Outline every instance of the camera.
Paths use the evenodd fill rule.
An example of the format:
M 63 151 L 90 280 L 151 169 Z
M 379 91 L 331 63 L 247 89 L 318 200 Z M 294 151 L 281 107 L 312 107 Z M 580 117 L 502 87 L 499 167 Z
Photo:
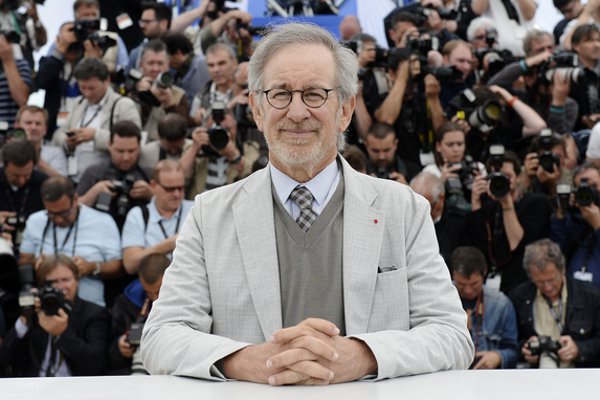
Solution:
M 595 204 L 599 205 L 600 203 L 598 193 L 594 187 L 590 185 L 588 178 L 581 178 L 579 185 L 575 192 L 575 200 L 577 205 L 585 207 Z
M 135 177 L 131 174 L 127 174 L 123 180 L 119 180 L 115 179 L 111 180 L 111 186 L 110 190 L 115 194 L 115 198 L 114 202 L 118 216 L 125 217 L 129 209 L 130 201 L 129 194 L 135 182 Z M 111 207 L 113 203 L 113 196 L 110 194 L 102 191 L 98 196 L 96 201 L 95 208 L 104 212 L 110 213 Z
M 144 322 L 133 322 L 130 327 L 128 335 L 127 334 L 126 340 L 129 344 L 135 347 L 139 347 L 141 340 L 142 335 L 144 326 Z
M 166 89 L 170 88 L 173 84 L 173 77 L 167 72 L 161 72 L 157 77 L 155 81 L 155 83 L 157 87 L 162 89 Z
M 248 33 L 252 36 L 264 36 L 270 29 L 270 28 L 262 26 L 252 26 L 248 24 L 244 24 L 241 20 L 237 19 L 236 26 L 236 30 L 244 29 L 248 31 Z
M 577 84 L 582 78 L 585 73 L 579 67 L 579 60 L 576 53 L 564 51 L 560 51 L 555 53 L 547 60 L 539 65 L 537 71 L 539 80 L 543 83 L 548 84 L 552 83 L 554 75 L 557 72 L 561 74 L 567 79 Z
M 46 281 L 43 288 L 39 293 L 40 303 L 41 308 L 44 313 L 49 316 L 58 315 L 59 309 L 64 309 L 68 314 L 71 310 L 71 306 L 66 300 L 61 290 L 53 287 L 53 281 Z
M 108 36 L 108 33 L 102 31 L 101 26 L 101 22 L 98 18 L 93 20 L 78 20 L 74 21 L 73 31 L 76 37 L 79 47 L 85 40 L 89 40 L 99 47 L 104 52 L 109 48 L 117 45 L 116 40 Z
M 14 44 L 19 44 L 20 42 L 20 35 L 15 31 L 4 30 L 0 30 L 0 35 L 4 36 L 7 41 Z
M 441 83 L 452 83 L 461 80 L 463 75 L 461 71 L 457 67 L 453 66 L 442 66 L 433 68 L 427 67 L 423 68 L 423 77 L 428 74 L 432 74 Z
M 433 36 L 429 38 L 410 38 L 406 46 L 411 49 L 413 52 L 423 56 L 423 57 L 427 57 L 428 52 L 434 50 L 440 50 L 440 45 L 438 37 Z
M 466 120 L 471 127 L 484 134 L 489 132 L 496 127 L 504 112 L 502 105 L 496 100 L 492 98 L 484 99 L 478 98 L 474 91 L 470 89 L 466 89 L 451 100 L 449 104 L 450 110 L 454 111 L 455 115 L 460 119 Z
M 125 73 L 125 69 L 121 66 L 117 66 L 115 71 L 111 75 L 111 82 L 114 86 L 116 91 L 120 94 L 124 96 L 134 91 L 137 83 L 143 76 L 141 72 L 134 68 L 130 69 L 128 73 Z
M 490 164 L 492 172 L 485 178 L 489 180 L 489 189 L 492 195 L 497 198 L 502 198 L 510 192 L 510 179 L 500 171 L 504 161 L 505 150 L 503 145 L 491 145 L 489 150 L 490 154 Z
M 202 152 L 206 155 L 217 155 L 215 150 L 221 150 L 225 148 L 229 141 L 229 135 L 226 129 L 221 126 L 221 124 L 225 118 L 225 103 L 220 101 L 214 101 L 211 106 L 211 116 L 214 122 L 212 127 L 208 131 L 210 146 L 202 146 Z
M 535 339 L 531 339 L 527 342 L 527 346 L 533 355 L 537 356 L 543 353 L 552 353 L 556 354 L 561 347 L 562 347 L 559 341 L 551 339 L 551 337 L 542 335 Z
M 460 166 L 460 168 L 454 172 L 459 177 L 449 177 L 446 183 L 446 191 L 450 194 L 460 194 L 466 191 L 470 192 L 472 189 L 474 178 L 479 169 L 477 164 L 470 155 L 465 155 L 464 160 L 460 163 L 451 164 L 454 166 Z
M 550 173 L 554 171 L 554 166 L 559 167 L 560 165 L 560 158 L 551 151 L 555 144 L 553 140 L 553 134 L 551 129 L 543 129 L 540 133 L 539 139 L 541 147 L 543 150 L 539 156 L 539 162 L 544 170 Z

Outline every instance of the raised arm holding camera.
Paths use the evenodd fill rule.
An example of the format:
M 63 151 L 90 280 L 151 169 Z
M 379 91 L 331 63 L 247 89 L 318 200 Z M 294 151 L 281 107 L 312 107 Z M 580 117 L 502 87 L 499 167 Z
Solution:
M 79 270 L 73 261 L 66 255 L 46 257 L 37 270 L 37 288 L 33 288 L 33 277 L 30 278 L 27 294 L 32 297 L 31 306 L 26 309 L 22 308 L 23 314 L 8 333 L 0 351 L 0 364 L 10 368 L 13 376 L 34 377 L 75 376 L 87 376 L 103 374 L 106 367 L 106 349 L 108 342 L 108 330 L 109 318 L 106 310 L 78 297 L 79 279 Z M 33 273 L 31 265 L 23 268 Z
M 492 276 L 501 273 L 500 289 L 505 293 L 527 279 L 521 263 L 525 245 L 548 235 L 551 210 L 550 202 L 543 195 L 532 193 L 519 198 L 516 188 L 517 177 L 521 171 L 520 161 L 513 152 L 505 152 L 502 145 L 493 145 L 490 150 L 489 171 L 487 178 L 481 175 L 476 177 L 473 182 L 471 198 L 472 212 L 468 217 L 467 232 L 469 241 L 486 254 Z

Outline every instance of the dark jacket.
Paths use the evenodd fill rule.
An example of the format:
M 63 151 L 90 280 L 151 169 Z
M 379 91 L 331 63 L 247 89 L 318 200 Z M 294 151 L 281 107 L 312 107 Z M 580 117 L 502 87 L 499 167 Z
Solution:
M 140 279 L 136 279 L 127 286 L 124 292 L 116 298 L 112 311 L 110 334 L 110 344 L 108 349 L 109 375 L 127 375 L 131 374 L 132 359 L 123 357 L 120 352 L 118 345 L 119 338 L 129 330 L 132 322 L 135 322 L 138 316 L 146 298 L 146 294 L 139 280 Z
M 579 349 L 579 356 L 575 363 L 576 367 L 600 367 L 600 291 L 588 283 L 582 282 L 566 277 L 567 289 L 567 303 L 565 325 L 562 334 L 571 336 Z M 518 324 L 519 339 L 523 344 L 532 336 L 538 336 L 534 328 L 533 307 L 537 289 L 533 282 L 524 282 L 509 293 L 509 297 L 513 303 L 516 311 Z
M 108 333 L 109 319 L 108 312 L 103 308 L 79 298 L 76 298 L 69 316 L 68 327 L 56 341 L 57 348 L 62 354 L 73 376 L 83 376 L 102 375 L 106 368 L 106 350 L 108 343 Z M 9 331 L 0 350 L 0 365 L 5 367 L 10 366 L 13 376 L 35 377 L 39 375 L 41 364 L 43 360 L 48 342 L 48 333 L 42 329 L 34 316 L 27 334 L 19 340 L 14 327 Z
M 518 220 L 524 231 L 524 235 L 517 247 L 511 252 L 504 225 L 500 203 L 493 201 L 484 202 L 481 209 L 470 213 L 467 219 L 466 232 L 468 243 L 477 247 L 485 254 L 489 264 L 502 273 L 501 290 L 506 294 L 520 283 L 529 281 L 522 267 L 522 262 L 525 246 L 535 241 L 548 236 L 550 226 L 551 204 L 543 194 L 527 193 L 514 205 Z

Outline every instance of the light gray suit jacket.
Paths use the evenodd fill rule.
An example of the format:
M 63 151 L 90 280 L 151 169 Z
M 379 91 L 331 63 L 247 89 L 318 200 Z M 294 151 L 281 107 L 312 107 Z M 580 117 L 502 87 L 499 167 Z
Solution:
M 263 343 L 283 325 L 278 264 L 274 227 L 273 203 L 269 168 L 265 168 L 244 180 L 197 196 L 194 206 L 187 218 L 178 239 L 172 265 L 166 271 L 159 299 L 155 302 L 144 330 L 141 348 L 144 365 L 152 374 L 170 374 L 215 379 L 224 379 L 213 363 L 252 343 Z M 466 324 L 466 317 L 444 261 L 440 256 L 427 201 L 414 193 L 407 186 L 357 173 L 342 159 L 345 187 L 343 216 L 343 277 L 346 335 L 362 339 L 370 348 L 378 361 L 378 379 L 468 367 L 473 357 L 473 347 Z M 396 266 L 396 271 L 378 273 L 378 268 Z

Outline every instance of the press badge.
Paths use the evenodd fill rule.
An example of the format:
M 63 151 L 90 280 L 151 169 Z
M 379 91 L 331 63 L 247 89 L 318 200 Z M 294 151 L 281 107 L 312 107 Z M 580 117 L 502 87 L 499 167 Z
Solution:
M 430 164 L 434 164 L 435 162 L 435 160 L 433 152 L 429 152 L 425 153 L 421 152 L 419 155 L 421 165 L 424 167 Z
M 116 21 L 117 25 L 120 30 L 123 30 L 133 25 L 133 22 L 128 13 L 124 12 L 125 13 L 120 14 L 116 17 Z
M 576 279 L 582 281 L 589 282 L 591 283 L 593 279 L 593 273 L 580 270 L 581 271 L 575 271 L 573 275 L 574 279 Z

